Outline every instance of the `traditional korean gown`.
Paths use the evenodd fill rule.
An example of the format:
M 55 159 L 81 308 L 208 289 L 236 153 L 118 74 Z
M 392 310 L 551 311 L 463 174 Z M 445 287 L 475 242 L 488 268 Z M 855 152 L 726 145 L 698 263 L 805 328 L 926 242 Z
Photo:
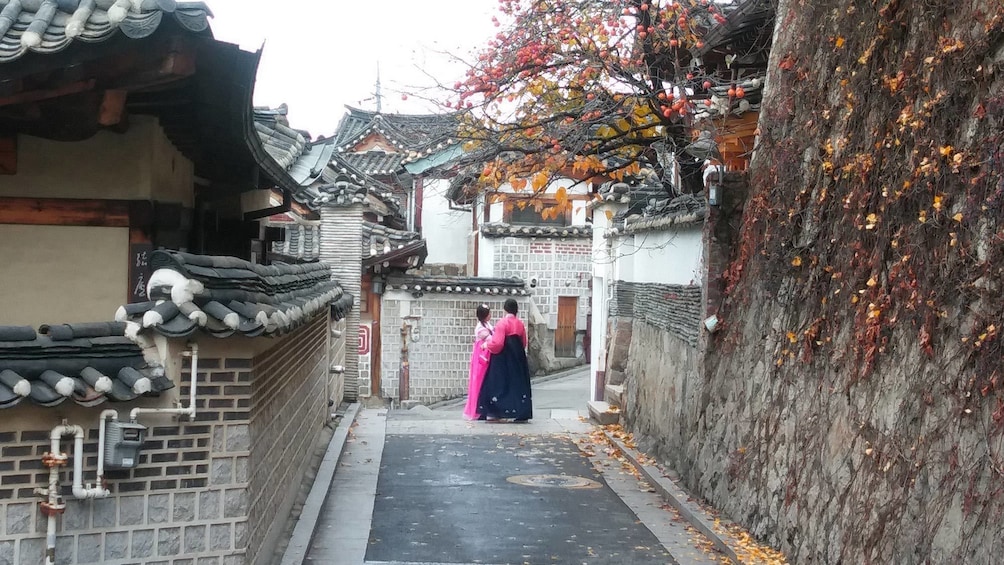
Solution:
M 479 415 L 477 408 L 479 396 L 486 370 L 489 364 L 490 354 L 488 350 L 482 346 L 492 334 L 492 325 L 487 322 L 479 322 L 475 332 L 475 339 L 471 356 L 469 376 L 469 390 L 466 404 L 463 413 L 465 419 L 472 420 L 477 419 Z
M 493 335 L 488 339 L 487 346 L 491 356 L 481 388 L 477 410 L 481 418 L 528 420 L 532 418 L 532 402 L 529 366 L 526 353 L 527 341 L 526 327 L 519 318 L 511 314 L 507 314 L 496 324 Z

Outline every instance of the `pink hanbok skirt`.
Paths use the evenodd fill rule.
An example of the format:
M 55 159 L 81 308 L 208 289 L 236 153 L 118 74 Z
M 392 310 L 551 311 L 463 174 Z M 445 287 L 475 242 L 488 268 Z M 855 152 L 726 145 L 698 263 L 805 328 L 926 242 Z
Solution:
M 481 345 L 486 341 L 481 339 L 475 341 L 471 357 L 469 377 L 469 388 L 467 401 L 463 413 L 465 419 L 470 420 L 475 420 L 480 416 L 477 412 L 478 399 L 482 384 L 488 365 L 490 354 L 487 349 L 482 349 Z

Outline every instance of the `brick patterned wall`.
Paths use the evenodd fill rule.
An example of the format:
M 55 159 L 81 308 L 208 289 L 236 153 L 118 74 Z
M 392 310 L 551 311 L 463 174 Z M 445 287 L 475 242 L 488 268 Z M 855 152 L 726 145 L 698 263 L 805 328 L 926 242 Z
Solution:
M 329 334 L 329 378 L 328 399 L 335 405 L 339 404 L 344 397 L 344 374 L 335 371 L 334 367 L 338 366 L 344 367 L 346 359 L 346 319 L 330 323 L 331 331 Z
M 57 562 L 68 564 L 99 563 L 107 564 L 190 565 L 237 565 L 245 563 L 245 548 L 248 541 L 247 519 L 250 436 L 247 417 L 250 408 L 251 358 L 203 356 L 200 360 L 196 422 L 175 422 L 171 416 L 145 415 L 139 420 L 150 428 L 136 469 L 106 472 L 112 497 L 84 502 L 72 498 L 69 487 L 72 481 L 72 441 L 64 441 L 61 448 L 71 454 L 70 466 L 61 476 L 67 508 L 58 525 Z M 99 411 L 116 406 L 107 404 L 90 410 L 73 405 L 48 410 L 27 405 L 4 411 L 4 431 L 0 432 L 0 563 L 37 564 L 44 560 L 46 519 L 39 511 L 40 498 L 32 493 L 34 487 L 47 485 L 48 471 L 42 468 L 40 456 L 49 449 L 49 430 L 64 418 L 86 429 L 84 482 L 93 482 L 95 476 Z M 180 398 L 188 398 L 190 374 L 187 363 L 180 376 L 184 384 L 176 389 Z M 118 408 L 122 419 L 128 419 L 128 405 Z M 171 406 L 166 398 L 158 406 Z
M 475 311 L 478 305 L 484 303 L 492 310 L 492 318 L 497 319 L 503 312 L 504 297 L 495 296 L 463 295 L 444 293 L 427 293 L 419 298 L 412 298 L 410 294 L 402 291 L 392 291 L 385 294 L 382 301 L 382 394 L 388 398 L 398 398 L 401 354 L 401 327 L 404 322 L 419 327 L 420 340 L 409 342 L 410 380 L 410 398 L 425 403 L 466 396 L 468 389 L 469 366 L 476 323 Z M 524 322 L 528 297 L 517 297 Z M 412 318 L 402 319 L 402 302 L 411 303 L 403 308 Z
M 633 318 L 665 331 L 682 340 L 691 346 L 696 347 L 700 333 L 700 326 L 702 322 L 702 290 L 701 286 L 669 285 L 616 281 L 610 308 L 610 317 Z
M 328 418 L 328 384 L 329 372 L 327 350 L 330 330 L 328 316 L 319 316 L 294 334 L 290 335 L 253 360 L 253 379 L 250 384 L 252 403 L 250 410 L 250 476 L 238 477 L 249 483 L 249 511 L 247 565 L 268 564 L 273 557 L 272 550 L 285 525 L 283 518 L 289 514 L 305 473 L 319 431 Z
M 590 285 L 592 274 L 592 242 L 591 238 L 573 239 L 549 238 L 525 238 L 507 237 L 497 240 L 494 249 L 494 272 L 496 277 L 517 277 L 529 283 L 533 279 L 538 280 L 532 296 L 533 302 L 547 322 L 547 327 L 552 330 L 557 326 L 558 296 L 579 296 L 577 328 L 584 331 L 586 327 L 586 316 L 590 307 Z
M 328 415 L 327 398 L 336 395 L 340 381 L 328 375 L 328 353 L 337 361 L 345 349 L 345 340 L 332 338 L 324 315 L 283 340 L 263 339 L 235 344 L 234 340 L 201 339 L 195 422 L 180 421 L 169 415 L 142 415 L 139 421 L 150 428 L 136 469 L 106 472 L 111 497 L 83 502 L 72 498 L 72 439 L 65 439 L 61 448 L 71 454 L 70 464 L 60 477 L 67 509 L 58 522 L 57 562 L 63 564 L 100 563 L 110 565 L 240 565 L 269 562 L 272 553 L 259 549 L 270 546 L 290 509 L 318 432 Z M 118 409 L 121 419 L 128 419 L 129 405 L 106 404 L 92 409 L 66 403 L 55 409 L 21 406 L 4 411 L 0 438 L 0 564 L 35 565 L 44 561 L 46 519 L 40 512 L 34 488 L 47 485 L 48 473 L 41 465 L 41 455 L 49 450 L 49 430 L 64 419 L 86 429 L 84 482 L 93 482 L 96 473 L 98 417 L 102 409 Z M 179 385 L 169 396 L 142 405 L 171 407 L 174 399 L 189 397 L 190 365 L 186 359 L 180 369 Z
M 331 265 L 333 278 L 338 281 L 344 290 L 356 297 L 356 305 L 346 316 L 346 328 L 344 333 L 346 340 L 344 384 L 344 400 L 355 401 L 360 396 L 369 396 L 370 381 L 361 381 L 359 372 L 358 349 L 358 328 L 360 321 L 360 312 L 362 265 L 362 253 L 361 249 L 363 213 L 363 205 L 353 205 L 346 207 L 326 207 L 321 209 L 320 252 L 320 260 Z

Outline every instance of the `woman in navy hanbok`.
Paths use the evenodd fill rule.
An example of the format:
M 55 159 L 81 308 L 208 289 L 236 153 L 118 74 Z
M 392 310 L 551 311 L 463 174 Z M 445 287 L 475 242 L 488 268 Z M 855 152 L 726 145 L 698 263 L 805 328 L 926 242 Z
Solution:
M 491 353 L 489 364 L 481 387 L 477 411 L 481 419 L 497 420 L 502 419 L 510 419 L 519 422 L 525 422 L 532 418 L 532 403 L 529 366 L 526 351 L 528 341 L 525 325 L 517 316 L 518 306 L 516 300 L 510 298 L 504 303 L 505 316 L 498 321 L 491 336 L 483 346 Z

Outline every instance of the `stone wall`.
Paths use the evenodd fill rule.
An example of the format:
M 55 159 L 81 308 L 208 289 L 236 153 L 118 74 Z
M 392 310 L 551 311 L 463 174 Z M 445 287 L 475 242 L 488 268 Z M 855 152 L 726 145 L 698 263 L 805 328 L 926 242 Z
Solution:
M 487 304 L 492 311 L 493 321 L 501 315 L 505 297 L 447 293 L 426 293 L 417 299 L 407 292 L 391 291 L 384 295 L 382 301 L 382 369 L 383 397 L 399 399 L 399 389 L 402 343 L 401 329 L 403 324 L 411 325 L 411 338 L 408 342 L 410 370 L 410 399 L 428 403 L 465 396 L 468 391 L 469 366 L 476 324 L 475 309 L 482 303 Z M 519 296 L 520 316 L 525 320 L 528 296 Z
M 702 309 L 702 288 L 698 286 L 654 284 L 615 281 L 609 314 L 614 317 L 627 317 L 667 331 L 671 335 L 693 348 L 698 342 Z
M 265 549 L 283 523 L 298 487 L 310 449 L 327 414 L 326 388 L 333 386 L 328 378 L 326 352 L 345 348 L 329 341 L 326 317 L 321 317 L 280 341 L 268 339 L 242 340 L 201 339 L 195 422 L 167 415 L 142 415 L 139 422 L 149 427 L 136 469 L 106 472 L 110 498 L 78 501 L 71 496 L 73 441 L 66 437 L 60 447 L 72 458 L 60 479 L 67 508 L 58 521 L 57 562 L 68 564 L 102 563 L 108 565 L 241 565 L 267 562 L 272 556 Z M 49 431 L 65 419 L 86 429 L 84 482 L 95 482 L 99 415 L 103 409 L 117 409 L 125 421 L 132 406 L 165 407 L 189 396 L 190 366 L 186 358 L 177 378 L 180 384 L 164 397 L 121 406 L 106 404 L 89 409 L 67 402 L 54 409 L 25 404 L 4 411 L 0 440 L 0 564 L 34 565 L 44 561 L 47 518 L 38 510 L 41 498 L 32 491 L 48 484 L 48 472 L 41 464 L 42 454 L 49 451 Z
M 540 336 L 537 347 L 551 347 L 550 351 L 534 354 L 539 361 L 538 371 L 544 373 L 587 362 L 582 342 L 587 326 L 586 322 L 591 304 L 592 256 L 591 238 L 549 238 L 505 237 L 496 239 L 494 245 L 494 277 L 516 277 L 528 282 L 533 288 L 532 301 L 544 320 L 544 324 L 537 324 L 535 330 L 539 333 L 547 330 L 549 337 Z M 558 297 L 573 296 L 578 298 L 576 326 L 577 331 L 576 354 L 571 363 L 566 360 L 554 359 L 554 334 L 557 323 Z
M 688 429 L 694 418 L 686 406 L 699 390 L 700 355 L 697 347 L 700 335 L 702 287 L 616 281 L 610 307 L 611 312 L 607 365 L 609 384 L 623 384 L 625 388 L 623 415 L 625 424 L 640 440 L 645 449 L 664 458 L 683 445 Z
M 67 488 L 72 482 L 72 441 L 64 441 L 61 448 L 71 454 L 71 464 L 61 477 L 67 507 L 58 524 L 57 562 L 69 564 L 100 563 L 111 565 L 141 564 L 157 565 L 191 563 L 198 557 L 201 564 L 243 565 L 248 538 L 247 521 L 250 435 L 247 418 L 251 403 L 251 358 L 203 356 L 199 362 L 198 412 L 195 422 L 172 422 L 172 417 L 151 415 L 140 419 L 149 429 L 136 469 L 106 472 L 112 497 L 87 501 L 73 499 Z M 0 563 L 35 564 L 44 562 L 46 519 L 39 511 L 40 497 L 33 494 L 33 488 L 47 485 L 48 473 L 41 465 L 41 455 L 49 450 L 49 430 L 63 418 L 86 429 L 84 481 L 95 481 L 99 414 L 107 405 L 93 409 L 16 407 L 2 415 L 7 423 L 22 422 L 25 429 L 0 433 Z M 178 387 L 181 398 L 188 397 L 188 384 Z M 189 376 L 187 367 L 181 375 L 187 384 Z M 119 412 L 127 419 L 127 406 Z
M 271 550 L 285 526 L 284 521 L 276 518 L 288 516 L 294 502 L 320 430 L 330 415 L 328 403 L 329 372 L 327 351 L 330 320 L 325 316 L 321 316 L 292 335 L 284 338 L 267 352 L 254 358 L 251 394 L 254 401 L 250 413 L 250 477 L 245 473 L 234 478 L 248 483 L 249 511 L 247 565 L 269 564 L 273 556 Z

